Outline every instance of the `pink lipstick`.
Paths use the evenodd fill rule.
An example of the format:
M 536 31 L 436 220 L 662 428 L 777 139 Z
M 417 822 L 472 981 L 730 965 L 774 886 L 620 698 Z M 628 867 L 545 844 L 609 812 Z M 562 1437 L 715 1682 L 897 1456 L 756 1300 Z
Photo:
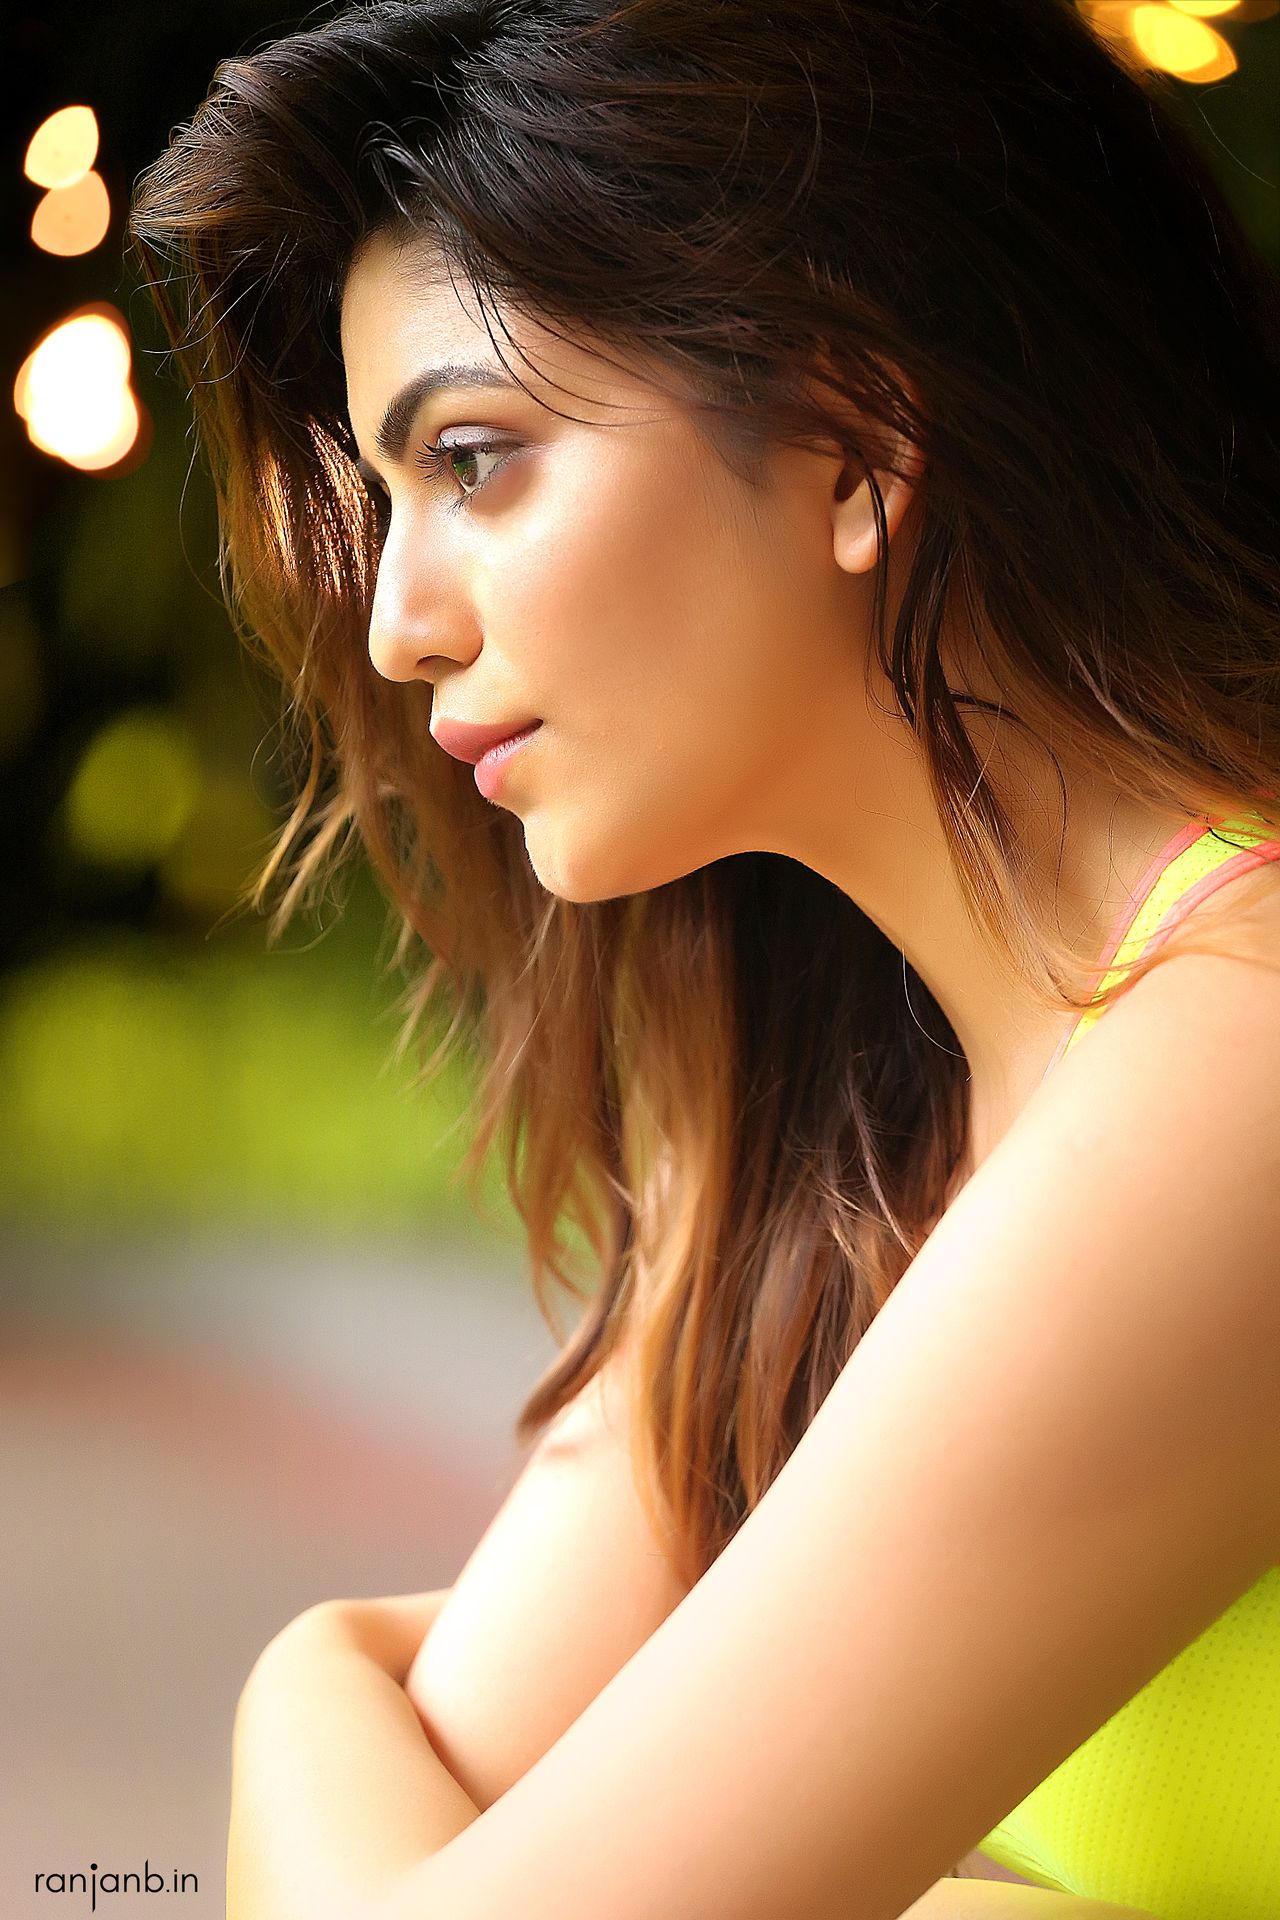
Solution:
M 440 718 L 432 720 L 431 733 L 437 744 L 453 757 L 467 761 L 474 766 L 476 787 L 488 798 L 492 798 L 502 774 L 506 758 L 527 740 L 543 724 L 539 718 L 520 718 L 489 724 L 478 724 Z
M 493 799 L 504 775 L 507 762 L 540 727 L 542 721 L 536 721 L 530 726 L 487 750 L 474 765 L 474 777 L 477 788 L 487 799 Z

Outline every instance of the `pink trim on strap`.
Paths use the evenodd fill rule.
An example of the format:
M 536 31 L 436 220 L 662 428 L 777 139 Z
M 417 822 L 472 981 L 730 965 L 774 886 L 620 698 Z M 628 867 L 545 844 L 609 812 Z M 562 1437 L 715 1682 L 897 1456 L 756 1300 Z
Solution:
M 1195 883 L 1177 899 L 1143 949 L 1144 955 L 1158 947 L 1181 921 L 1202 899 L 1232 878 L 1280 856 L 1280 840 L 1258 842 L 1254 847 L 1241 849 Z
M 1191 821 L 1178 830 L 1150 861 L 1116 918 L 1090 984 L 1091 992 L 1104 980 L 1126 938 L 1166 868 L 1205 833 L 1237 816 L 1220 815 Z M 1143 958 L 1158 948 L 1198 903 L 1230 879 L 1272 859 L 1280 858 L 1280 840 L 1267 840 L 1236 851 L 1179 894 L 1135 958 Z M 1042 1081 L 1061 1059 L 1086 1015 L 1080 1014 L 1062 1038 L 1042 1076 Z

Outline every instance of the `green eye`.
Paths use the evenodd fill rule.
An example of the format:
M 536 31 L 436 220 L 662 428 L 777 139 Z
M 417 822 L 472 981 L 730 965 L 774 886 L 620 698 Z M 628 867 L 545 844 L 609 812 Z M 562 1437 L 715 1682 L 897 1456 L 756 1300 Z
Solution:
M 460 440 L 450 442 L 427 443 L 414 454 L 414 465 L 431 479 L 437 478 L 447 470 L 461 484 L 462 492 L 451 511 L 466 505 L 469 500 L 492 477 L 492 473 L 468 486 L 449 464 L 456 459 L 471 462 L 498 455 L 500 450 L 496 443 L 488 439 Z M 497 460 L 497 467 L 501 466 L 509 456 L 509 452 Z

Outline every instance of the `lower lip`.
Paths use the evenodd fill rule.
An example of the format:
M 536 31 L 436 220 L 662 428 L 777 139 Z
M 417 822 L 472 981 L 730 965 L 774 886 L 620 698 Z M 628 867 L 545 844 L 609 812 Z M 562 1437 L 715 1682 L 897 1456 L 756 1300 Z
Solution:
M 486 752 L 474 766 L 475 785 L 486 798 L 492 799 L 501 784 L 507 760 L 540 728 L 540 722 Z

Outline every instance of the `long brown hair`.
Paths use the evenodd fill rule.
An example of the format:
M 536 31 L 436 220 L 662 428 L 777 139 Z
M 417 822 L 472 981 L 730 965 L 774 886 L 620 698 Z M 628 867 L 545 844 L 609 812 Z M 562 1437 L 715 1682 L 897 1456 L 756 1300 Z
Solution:
M 1142 799 L 1206 817 L 1254 808 L 1274 827 L 1280 776 L 1280 352 L 1277 289 L 1160 97 L 1167 82 L 1126 69 L 1064 0 L 539 0 L 415 0 L 358 6 L 219 66 L 208 96 L 137 185 L 130 234 L 187 382 L 218 495 L 226 594 L 239 630 L 279 668 L 303 749 L 297 802 L 253 898 L 282 883 L 274 931 L 350 850 L 364 846 L 394 905 L 407 1024 L 428 1073 L 468 1048 L 481 1090 L 466 1167 L 474 1185 L 495 1139 L 527 1237 L 536 1299 L 554 1328 L 551 1277 L 586 1308 L 521 1412 L 517 1437 L 527 1442 L 633 1333 L 638 1437 L 675 1563 L 691 1585 L 766 1490 L 935 1219 L 966 1139 L 966 1065 L 950 1023 L 903 955 L 844 893 L 781 855 L 743 852 L 637 896 L 576 905 L 545 893 L 529 866 L 519 819 L 489 803 L 427 736 L 428 688 L 379 680 L 365 645 L 382 523 L 356 471 L 336 324 L 345 272 L 361 239 L 379 229 L 431 239 L 480 301 L 648 358 L 749 486 L 765 447 L 841 445 L 871 475 L 878 427 L 924 450 L 928 477 L 917 549 L 892 631 L 887 631 L 883 497 L 871 478 L 881 537 L 873 643 L 921 754 L 970 903 L 1055 1007 L 1090 1004 L 1065 990 L 1064 949 L 1029 890 L 1019 845 L 960 713 L 992 706 L 948 687 L 938 654 L 945 609 L 1001 691 L 1000 718 Z M 856 437 L 811 381 L 819 361 L 831 394 L 871 427 Z

